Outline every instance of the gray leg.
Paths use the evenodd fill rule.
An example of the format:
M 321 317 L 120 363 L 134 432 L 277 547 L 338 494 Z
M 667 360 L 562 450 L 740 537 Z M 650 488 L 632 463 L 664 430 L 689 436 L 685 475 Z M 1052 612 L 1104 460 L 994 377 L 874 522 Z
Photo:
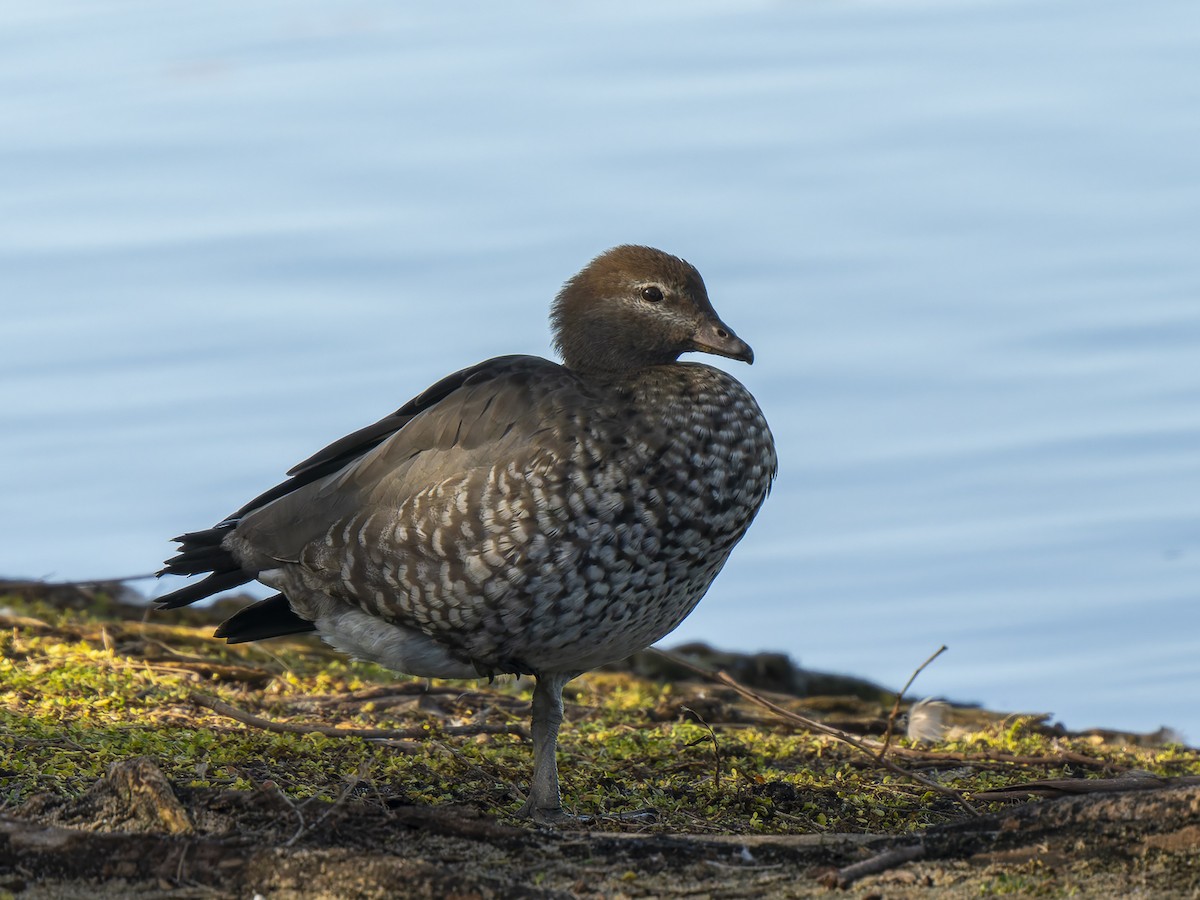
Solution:
M 563 714 L 562 689 L 575 675 L 564 673 L 550 673 L 537 678 L 533 695 L 531 728 L 534 747 L 534 766 L 528 799 L 520 811 L 519 815 L 533 817 L 535 821 L 550 822 L 569 817 L 562 811 L 556 760 L 557 740 Z

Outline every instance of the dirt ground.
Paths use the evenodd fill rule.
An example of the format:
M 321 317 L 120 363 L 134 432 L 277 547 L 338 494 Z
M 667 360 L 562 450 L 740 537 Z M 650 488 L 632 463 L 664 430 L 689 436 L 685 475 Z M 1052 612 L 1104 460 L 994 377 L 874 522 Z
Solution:
M 1068 798 L 1043 802 L 901 838 L 866 834 L 739 836 L 606 833 L 603 823 L 555 830 L 505 825 L 469 809 L 406 806 L 386 797 L 311 804 L 294 811 L 263 791 L 182 791 L 168 814 L 150 782 L 169 786 L 152 763 L 137 760 L 103 782 L 78 802 L 47 802 L 0 821 L 0 887 L 24 898 L 210 897 L 449 898 L 541 897 L 809 897 L 830 895 L 836 872 L 897 847 L 922 857 L 857 881 L 848 889 L 857 897 L 977 897 L 983 895 L 1192 897 L 1200 893 L 1200 786 Z

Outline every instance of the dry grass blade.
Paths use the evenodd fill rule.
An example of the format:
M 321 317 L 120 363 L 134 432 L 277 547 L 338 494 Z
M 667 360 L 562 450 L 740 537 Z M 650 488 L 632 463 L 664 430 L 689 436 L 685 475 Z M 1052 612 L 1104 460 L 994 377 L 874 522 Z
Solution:
M 708 732 L 708 738 L 712 743 L 714 754 L 714 789 L 718 794 L 721 789 L 721 757 L 719 744 L 713 728 L 699 713 L 687 706 L 681 708 L 692 715 Z

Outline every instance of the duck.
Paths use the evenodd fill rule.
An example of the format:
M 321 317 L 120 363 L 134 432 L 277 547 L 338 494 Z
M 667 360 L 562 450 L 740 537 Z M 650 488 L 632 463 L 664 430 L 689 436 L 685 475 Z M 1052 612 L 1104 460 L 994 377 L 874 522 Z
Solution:
M 778 469 L 774 439 L 757 401 L 739 381 L 720 368 L 679 357 L 695 351 L 753 364 L 754 353 L 715 312 L 698 269 L 681 258 L 647 246 L 621 245 L 600 254 L 564 283 L 550 307 L 553 342 L 562 363 L 527 355 L 500 356 L 448 375 L 377 422 L 335 441 L 289 470 L 285 479 L 208 529 L 184 533 L 158 576 L 205 576 L 159 598 L 159 609 L 175 609 L 254 581 L 278 592 L 240 610 L 216 628 L 215 637 L 234 643 L 312 632 L 345 654 L 412 676 L 455 679 L 532 676 L 533 775 L 519 815 L 547 824 L 571 818 L 562 805 L 556 755 L 565 684 L 586 671 L 624 658 L 662 639 L 688 616 L 712 584 L 766 499 Z

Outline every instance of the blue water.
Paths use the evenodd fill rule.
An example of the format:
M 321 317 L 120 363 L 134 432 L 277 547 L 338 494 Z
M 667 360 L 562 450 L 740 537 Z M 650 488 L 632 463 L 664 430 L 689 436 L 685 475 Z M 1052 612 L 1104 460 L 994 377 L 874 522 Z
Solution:
M 765 407 L 780 446 L 781 478 L 758 522 L 698 611 L 668 640 L 707 639 L 730 649 L 783 648 L 809 667 L 855 672 L 896 686 L 942 642 L 950 646 L 914 689 L 1018 711 L 1050 712 L 1073 727 L 1176 728 L 1200 742 L 1200 4 L 1185 2 L 736 2 L 583 5 L 465 3 L 413 11 L 383 2 L 172 5 L 92 2 L 0 6 L 0 574 L 91 579 L 152 571 L 169 551 L 168 536 L 216 521 L 327 441 L 382 415 L 446 372 L 494 354 L 549 351 L 545 308 L 560 282 L 606 246 L 644 242 L 684 255 L 703 271 L 717 310 L 757 351 L 753 369 L 729 363 Z

